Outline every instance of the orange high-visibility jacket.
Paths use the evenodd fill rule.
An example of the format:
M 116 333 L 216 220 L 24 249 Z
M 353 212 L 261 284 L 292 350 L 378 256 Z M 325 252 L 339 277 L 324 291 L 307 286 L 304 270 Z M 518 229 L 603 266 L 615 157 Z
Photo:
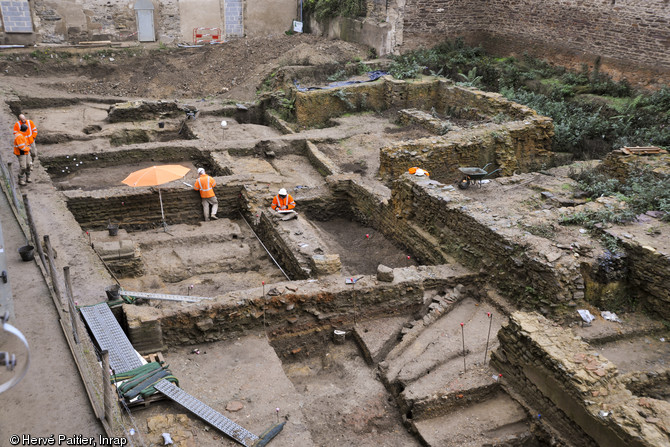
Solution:
M 415 174 L 419 168 L 415 167 L 412 167 L 407 171 L 411 174 Z M 430 174 L 426 171 L 424 169 L 424 175 L 426 176 L 430 176 Z
M 279 209 L 282 210 L 289 210 L 295 208 L 295 204 L 294 200 L 289 193 L 283 200 L 277 194 L 273 199 L 272 206 L 271 206 L 273 210 Z
M 26 137 L 20 132 L 15 133 L 14 148 L 14 155 L 25 155 L 29 153 L 30 149 Z
M 214 179 L 208 175 L 203 174 L 195 181 L 194 185 L 194 189 L 199 191 L 201 198 L 210 198 L 215 196 L 213 189 L 216 185 L 216 183 Z
M 37 129 L 35 125 L 32 120 L 26 120 L 26 124 L 28 128 L 25 132 L 21 132 L 26 138 L 28 144 L 32 144 L 37 136 Z M 14 126 L 14 133 L 20 132 L 20 128 L 23 123 L 21 121 L 17 121 Z

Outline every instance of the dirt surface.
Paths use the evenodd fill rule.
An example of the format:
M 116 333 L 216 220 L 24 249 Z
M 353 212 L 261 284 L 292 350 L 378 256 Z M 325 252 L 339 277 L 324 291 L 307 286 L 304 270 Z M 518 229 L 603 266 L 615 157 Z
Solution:
M 342 265 L 342 274 L 347 275 L 376 275 L 378 265 L 383 264 L 390 268 L 405 267 L 416 264 L 412 257 L 396 246 L 373 228 L 363 226 L 355 222 L 341 218 L 337 218 L 327 221 L 316 221 L 312 223 L 321 230 L 320 234 L 323 240 L 327 241 L 330 251 L 339 254 Z
M 72 358 L 46 284 L 35 262 L 22 262 L 17 249 L 26 243 L 4 194 L 0 193 L 0 215 L 4 243 L 0 241 L 5 252 L 9 279 L 13 293 L 15 317 L 8 322 L 21 331 L 28 341 L 31 351 L 31 364 L 25 377 L 17 386 L 1 394 L 0 403 L 0 446 L 9 445 L 9 436 L 16 434 L 40 437 L 62 434 L 70 437 L 75 435 L 94 436 L 105 434 L 100 423 L 96 420 L 74 361 L 62 361 Z M 15 337 L 2 332 L 0 336 L 0 350 L 16 354 L 18 369 L 27 361 L 26 349 Z M 0 370 L 0 383 L 4 384 L 15 376 L 15 372 L 10 372 L 3 366 Z M 6 309 L 0 308 L 3 313 Z
M 156 45 L 145 45 L 122 48 L 106 48 L 91 52 L 64 49 L 67 53 L 54 49 L 37 50 L 38 57 L 33 57 L 28 51 L 16 52 L 17 56 L 0 58 L 0 72 L 7 76 L 33 78 L 70 94 L 139 97 L 162 99 L 219 97 L 224 99 L 247 100 L 255 99 L 257 89 L 264 79 L 280 66 L 295 65 L 315 65 L 339 63 L 367 58 L 368 50 L 366 46 L 328 39 L 309 34 L 296 34 L 244 39 L 233 39 L 219 45 L 208 45 L 197 48 L 173 48 L 165 49 Z

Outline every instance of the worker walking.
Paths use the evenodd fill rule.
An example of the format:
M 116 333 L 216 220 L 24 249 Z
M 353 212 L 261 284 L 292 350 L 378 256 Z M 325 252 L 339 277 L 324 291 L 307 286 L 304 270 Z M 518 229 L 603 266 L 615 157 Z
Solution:
M 198 168 L 197 172 L 199 177 L 195 182 L 193 186 L 194 189 L 200 192 L 202 203 L 205 221 L 209 221 L 210 217 L 214 220 L 219 219 L 216 215 L 218 208 L 218 202 L 213 189 L 216 185 L 216 181 L 211 176 L 207 175 L 203 168 Z M 211 206 L 211 215 L 210 212 L 210 204 Z
M 286 212 L 294 209 L 296 204 L 292 196 L 288 194 L 286 189 L 282 188 L 278 192 L 278 193 L 273 199 L 271 208 L 278 212 Z
M 14 125 L 14 133 L 20 132 L 26 137 L 27 143 L 30 147 L 30 153 L 33 161 L 37 158 L 37 154 L 35 142 L 35 139 L 37 135 L 37 129 L 33 121 L 26 118 L 27 117 L 23 114 L 18 115 L 18 121 Z M 24 124 L 26 126 L 26 130 L 21 131 L 21 128 Z
M 27 125 L 22 125 L 14 134 L 15 137 L 14 142 L 14 154 L 17 156 L 19 165 L 19 173 L 18 180 L 20 186 L 24 186 L 28 183 L 31 183 L 30 175 L 31 171 L 31 165 L 28 159 L 30 152 L 30 147 L 24 134 L 27 129 Z

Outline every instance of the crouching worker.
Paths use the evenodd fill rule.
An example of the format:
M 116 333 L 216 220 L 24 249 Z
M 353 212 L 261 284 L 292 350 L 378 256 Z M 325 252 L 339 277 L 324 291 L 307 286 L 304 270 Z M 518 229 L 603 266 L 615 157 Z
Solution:
M 297 214 L 294 209 L 296 204 L 292 196 L 288 194 L 286 189 L 281 188 L 273 199 L 272 203 L 271 208 L 279 214 L 286 214 L 293 217 L 297 217 Z
M 31 160 L 29 160 L 30 152 L 30 146 L 26 138 L 23 133 L 27 130 L 27 126 L 25 124 L 21 126 L 20 131 L 14 133 L 15 138 L 14 141 L 14 154 L 17 156 L 19 165 L 19 171 L 18 180 L 20 186 L 24 186 L 28 183 L 31 183 L 30 175 L 31 173 Z
M 216 215 L 218 208 L 218 202 L 213 189 L 216 185 L 215 179 L 206 174 L 204 168 L 198 168 L 197 172 L 199 176 L 192 188 L 200 192 L 203 209 L 204 217 L 205 222 L 211 219 L 216 220 L 219 218 Z M 211 215 L 210 212 L 210 204 L 211 206 Z

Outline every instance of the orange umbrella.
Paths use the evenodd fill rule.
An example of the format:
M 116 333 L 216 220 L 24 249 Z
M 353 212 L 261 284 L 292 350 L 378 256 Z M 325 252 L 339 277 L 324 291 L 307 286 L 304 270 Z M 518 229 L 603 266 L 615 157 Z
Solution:
M 154 166 L 136 171 L 132 173 L 121 182 L 132 187 L 149 186 L 156 186 L 176 180 L 185 176 L 190 169 L 180 165 L 163 165 L 159 166 Z M 159 188 L 158 188 L 162 219 L 165 230 L 167 226 L 165 220 L 162 202 L 162 196 Z
M 136 171 L 132 173 L 121 182 L 132 187 L 147 186 L 157 186 L 184 177 L 190 169 L 180 165 L 163 165 L 159 166 L 154 166 Z

